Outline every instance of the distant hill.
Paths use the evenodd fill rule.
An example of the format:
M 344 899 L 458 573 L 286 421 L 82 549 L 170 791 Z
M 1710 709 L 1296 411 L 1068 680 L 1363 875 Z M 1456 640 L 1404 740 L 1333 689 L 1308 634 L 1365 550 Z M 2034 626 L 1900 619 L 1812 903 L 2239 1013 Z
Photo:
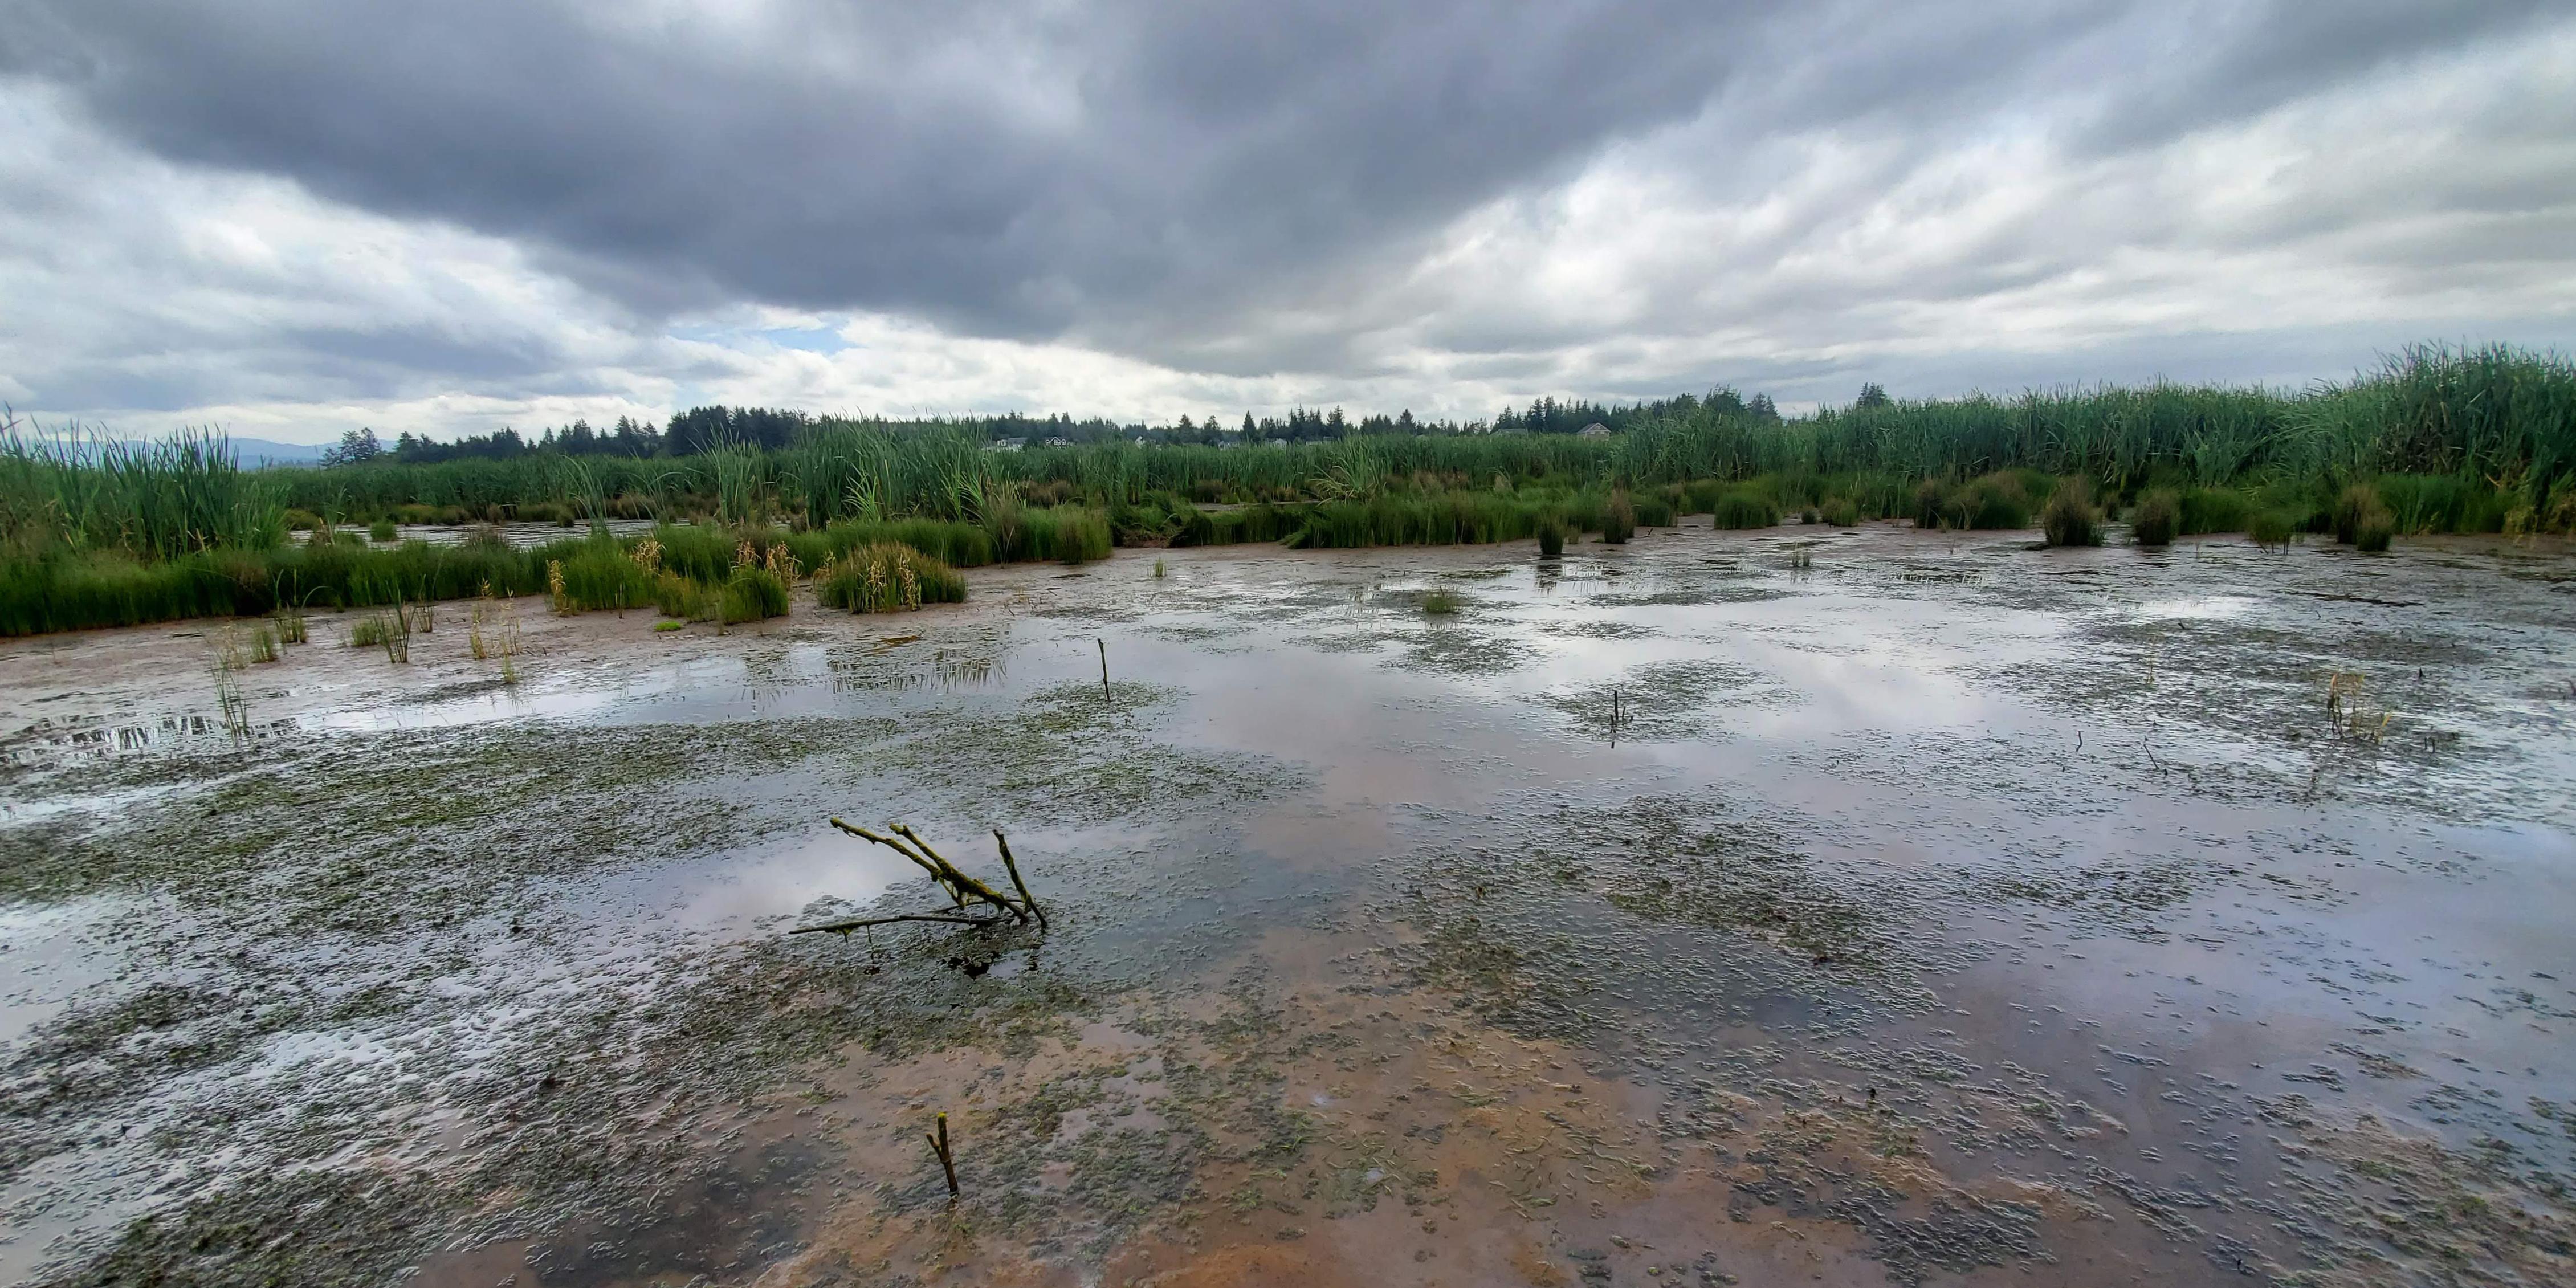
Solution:
M 229 442 L 240 465 L 251 468 L 273 465 L 318 465 L 325 448 L 320 445 L 293 444 L 261 439 L 234 437 Z
M 228 437 L 227 441 L 236 461 L 244 468 L 260 468 L 273 465 L 305 466 L 318 465 L 327 449 L 321 445 L 294 444 L 256 438 Z M 21 439 L 51 452 L 67 450 L 74 460 L 92 461 L 106 440 L 92 437 L 30 436 Z M 137 444 L 153 440 L 112 440 L 121 443 Z

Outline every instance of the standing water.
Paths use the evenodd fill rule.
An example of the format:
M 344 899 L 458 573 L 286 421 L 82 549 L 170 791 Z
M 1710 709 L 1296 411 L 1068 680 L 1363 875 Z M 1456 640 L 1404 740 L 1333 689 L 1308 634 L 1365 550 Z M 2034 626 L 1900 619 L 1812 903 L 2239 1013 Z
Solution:
M 349 622 L 317 615 L 311 644 L 234 679 L 247 718 L 224 718 L 203 625 L 0 643 L 1 1283 L 880 1284 L 2571 1283 L 2576 1021 L 2576 560 L 2563 544 L 2423 541 L 2386 556 L 2215 540 L 2156 553 L 1878 528 L 1669 532 L 1535 562 L 1526 546 L 1311 554 L 1193 549 L 974 574 L 972 603 L 880 618 L 798 611 L 763 628 L 656 632 L 650 615 L 525 616 L 509 681 L 453 630 L 420 637 L 407 665 L 343 646 Z M 1000 830 L 1050 923 L 919 921 L 796 935 L 812 923 L 958 911 L 907 858 L 834 829 L 831 819 L 908 823 L 954 865 L 1000 886 Z M 958 1194 L 925 1136 L 947 1114 Z

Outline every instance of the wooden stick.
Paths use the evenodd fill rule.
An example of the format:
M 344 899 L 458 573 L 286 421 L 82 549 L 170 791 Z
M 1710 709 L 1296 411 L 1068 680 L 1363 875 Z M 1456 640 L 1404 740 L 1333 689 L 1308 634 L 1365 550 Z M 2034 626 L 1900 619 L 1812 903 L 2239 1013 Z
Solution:
M 936 1134 L 928 1137 L 943 1167 L 947 1186 L 953 1202 L 959 1191 L 947 1129 L 947 1114 L 943 1111 L 938 1114 L 936 1120 Z
M 1100 655 L 1104 696 L 1104 703 L 1114 705 L 1105 653 L 1105 639 L 1096 637 Z
M 872 918 L 853 919 L 793 928 L 789 933 L 842 932 L 878 925 L 902 922 L 930 922 L 985 927 L 1001 924 L 1001 918 L 975 918 L 941 914 L 899 914 Z
M 896 823 L 890 826 L 892 831 L 914 844 L 937 865 L 949 884 L 995 906 L 1001 907 L 1023 922 L 1029 919 L 1027 913 L 980 881 L 964 873 L 942 857 L 922 838 L 906 824 Z
M 1051 928 L 1043 910 L 1035 901 L 1017 868 L 1013 855 L 1001 830 L 993 829 L 1001 859 L 1024 905 L 1036 917 L 1041 929 Z

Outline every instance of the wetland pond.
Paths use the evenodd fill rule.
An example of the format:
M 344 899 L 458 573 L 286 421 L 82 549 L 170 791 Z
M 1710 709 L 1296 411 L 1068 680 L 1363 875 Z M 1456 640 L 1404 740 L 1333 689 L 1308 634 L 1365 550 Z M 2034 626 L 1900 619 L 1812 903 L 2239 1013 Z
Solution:
M 0 1284 L 729 1285 L 2575 1283 L 2576 558 L 2565 544 L 2426 539 L 2377 557 L 2328 546 L 2033 549 L 2028 535 L 1683 527 L 1538 563 L 1528 545 L 1298 554 L 1274 548 L 1127 552 L 1097 565 L 977 570 L 970 604 L 865 618 L 813 610 L 727 634 L 523 605 L 513 684 L 468 653 L 466 606 L 447 605 L 396 666 L 325 614 L 281 660 L 215 678 L 216 622 L 0 642 Z M 1051 917 L 1046 931 L 920 923 L 791 936 L 799 924 L 939 906 L 916 868 L 829 825 L 907 821 L 960 866 L 998 883 L 997 828 Z M 954 1136 L 957 1201 L 924 1137 L 941 1112 Z

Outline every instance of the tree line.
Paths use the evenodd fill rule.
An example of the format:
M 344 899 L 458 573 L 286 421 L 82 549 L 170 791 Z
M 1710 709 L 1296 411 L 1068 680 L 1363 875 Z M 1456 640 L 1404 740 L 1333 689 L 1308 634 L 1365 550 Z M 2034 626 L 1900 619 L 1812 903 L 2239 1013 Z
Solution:
M 1503 433 L 1574 434 L 1596 425 L 1618 432 L 1645 423 L 1704 412 L 1778 422 L 1780 415 L 1768 394 L 1745 395 L 1722 386 L 1704 396 L 1687 395 L 1629 404 L 1541 398 L 1522 408 L 1506 408 L 1489 421 L 1420 420 L 1409 410 L 1352 417 L 1341 408 L 1293 408 L 1283 416 L 1244 415 L 1237 426 L 1184 415 L 1168 426 L 1062 414 L 1031 416 L 1020 413 L 907 421 L 819 416 L 801 410 L 707 405 L 676 413 L 666 426 L 624 416 L 604 429 L 582 419 L 530 435 L 511 428 L 444 441 L 403 431 L 388 445 L 370 428 L 352 429 L 322 455 L 324 466 L 353 466 L 379 462 L 425 464 L 456 460 L 508 460 L 532 454 L 642 458 L 693 456 L 730 447 L 780 451 L 823 426 L 959 430 L 983 442 L 1040 445 L 1133 442 L 1206 445 L 1328 442 L 1356 436 Z

